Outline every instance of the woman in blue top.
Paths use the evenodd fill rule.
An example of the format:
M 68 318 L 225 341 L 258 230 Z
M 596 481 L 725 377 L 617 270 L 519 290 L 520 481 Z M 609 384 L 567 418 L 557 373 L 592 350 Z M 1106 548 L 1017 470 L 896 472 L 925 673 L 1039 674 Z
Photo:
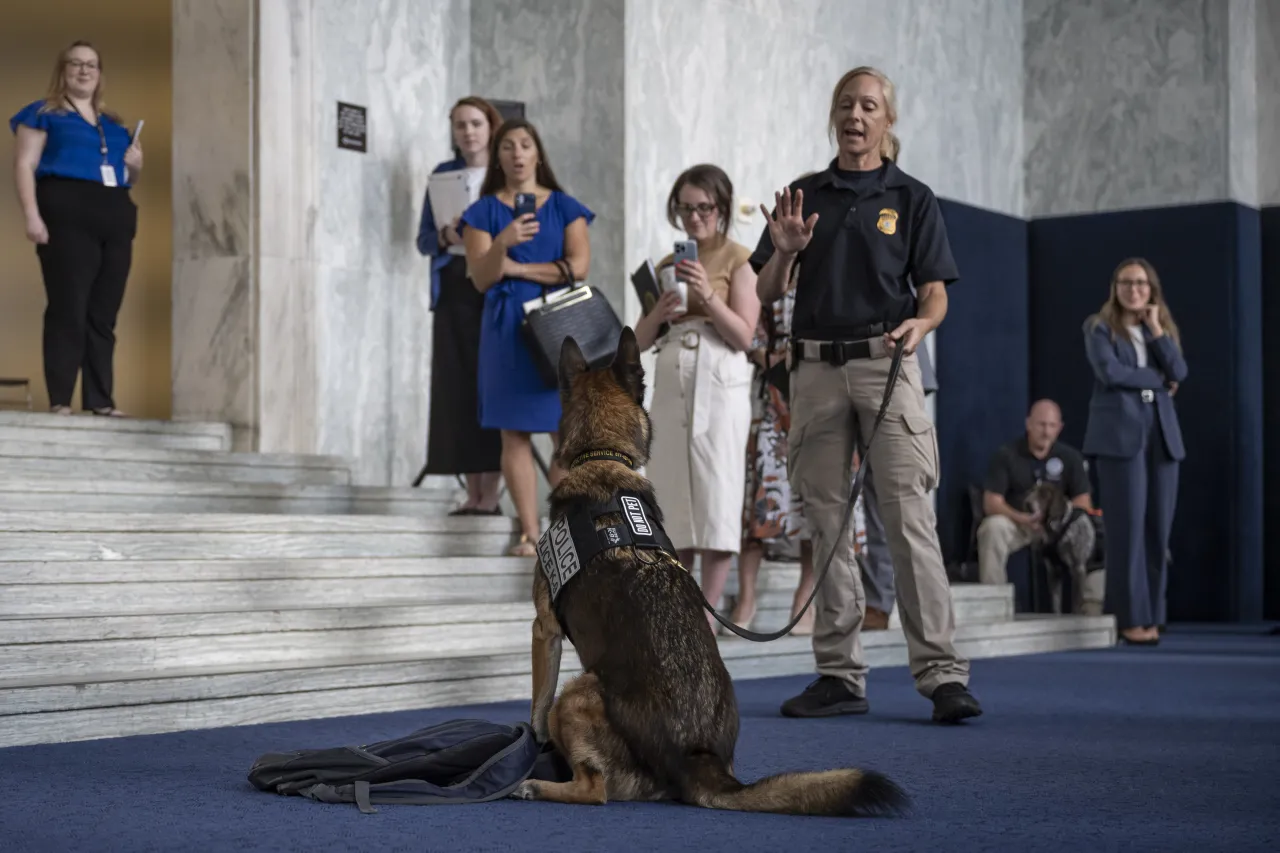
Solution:
M 467 500 L 450 515 L 498 515 L 501 439 L 497 430 L 480 428 L 477 383 L 481 321 L 484 299 L 468 279 L 465 252 L 457 228 L 460 222 L 436 222 L 428 191 L 424 196 L 417 246 L 421 254 L 431 257 L 432 356 L 427 459 L 422 474 L 466 475 Z M 485 170 L 490 160 L 490 140 L 503 121 L 499 112 L 485 99 L 472 96 L 461 98 L 449 112 L 456 158 L 439 164 L 432 175 L 468 169 Z
M 502 430 L 502 473 L 520 518 L 522 535 L 510 554 L 531 557 L 540 532 L 531 433 L 550 433 L 556 446 L 561 412 L 557 387 L 545 384 L 521 335 L 523 303 L 563 284 L 557 259 L 569 263 L 575 280 L 586 280 L 590 258 L 588 227 L 595 214 L 561 189 L 548 162 L 535 126 L 522 119 L 506 121 L 496 136 L 481 196 L 461 217 L 469 269 L 476 288 L 485 295 L 479 375 L 480 417 L 482 427 Z M 532 193 L 536 199 L 536 213 L 515 217 L 514 204 L 517 193 Z M 549 473 L 552 487 L 558 483 L 563 471 L 554 459 Z
M 1109 298 L 1097 314 L 1085 321 L 1085 350 L 1095 378 L 1082 451 L 1095 457 L 1106 532 L 1105 612 L 1115 615 L 1122 639 L 1129 644 L 1155 645 L 1166 619 L 1168 545 L 1177 496 L 1179 466 L 1186 453 L 1172 396 L 1188 374 L 1177 327 L 1165 302 L 1157 272 L 1144 258 L 1123 261 L 1113 272 Z
M 114 330 L 131 264 L 132 242 L 136 233 L 137 211 L 128 190 L 142 169 L 142 147 L 103 102 L 103 66 L 97 51 L 87 42 L 77 41 L 59 55 L 47 96 L 26 106 L 9 120 L 16 137 L 14 176 L 28 237 L 36 245 L 48 301 L 44 319 L 43 342 L 44 373 L 52 412 L 70 415 L 72 392 L 81 370 L 83 408 L 99 415 L 121 416 L 113 401 Z

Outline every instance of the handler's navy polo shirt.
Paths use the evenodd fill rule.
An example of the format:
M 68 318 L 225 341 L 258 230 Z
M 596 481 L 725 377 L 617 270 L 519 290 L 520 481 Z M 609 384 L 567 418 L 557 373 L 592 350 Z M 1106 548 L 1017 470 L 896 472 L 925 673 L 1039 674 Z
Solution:
M 793 339 L 852 340 L 880 334 L 917 315 L 917 301 L 912 287 L 936 280 L 949 285 L 959 278 L 938 204 L 932 190 L 888 161 L 874 171 L 854 172 L 838 169 L 834 159 L 826 170 L 791 183 L 790 190 L 803 190 L 803 215 L 820 214 L 810 244 L 796 256 L 800 267 L 792 326 Z M 758 274 L 775 252 L 767 225 L 749 262 Z M 890 328 L 870 332 L 867 327 L 883 323 Z

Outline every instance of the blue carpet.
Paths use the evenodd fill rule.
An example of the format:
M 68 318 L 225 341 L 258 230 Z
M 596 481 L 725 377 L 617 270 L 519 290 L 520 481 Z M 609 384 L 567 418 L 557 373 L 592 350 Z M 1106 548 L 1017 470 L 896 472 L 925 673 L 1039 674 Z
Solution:
M 870 681 L 872 712 L 861 719 L 795 720 L 779 717 L 777 705 L 809 680 L 795 677 L 740 682 L 742 733 L 738 756 L 738 775 L 747 781 L 779 770 L 855 765 L 883 770 L 912 793 L 915 809 L 903 819 L 848 820 L 713 812 L 667 804 L 611 804 L 601 808 L 507 801 L 473 806 L 381 806 L 378 814 L 253 791 L 244 778 L 253 758 L 266 751 L 376 741 L 430 723 L 467 715 L 507 722 L 524 718 L 526 703 L 508 703 L 0 750 L 0 849 L 13 853 L 64 851 L 423 851 L 789 851 L 1082 851 L 1277 850 L 1280 837 L 1280 637 L 1176 630 L 1158 648 L 1120 649 L 975 661 L 973 686 L 987 714 L 959 728 L 928 723 L 929 704 L 914 692 L 904 668 L 874 671 Z

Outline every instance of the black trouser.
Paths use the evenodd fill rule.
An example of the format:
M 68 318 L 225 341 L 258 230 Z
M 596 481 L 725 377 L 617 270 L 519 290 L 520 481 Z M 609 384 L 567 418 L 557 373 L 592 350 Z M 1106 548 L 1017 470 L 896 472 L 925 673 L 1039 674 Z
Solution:
M 77 375 L 82 370 L 82 400 L 85 410 L 112 407 L 114 330 L 131 264 L 133 239 L 136 233 L 137 211 L 126 187 L 110 187 L 84 180 L 43 177 L 36 184 L 37 207 L 50 235 L 47 244 L 37 246 L 47 297 L 43 334 L 43 351 L 45 378 L 51 406 L 70 406 Z

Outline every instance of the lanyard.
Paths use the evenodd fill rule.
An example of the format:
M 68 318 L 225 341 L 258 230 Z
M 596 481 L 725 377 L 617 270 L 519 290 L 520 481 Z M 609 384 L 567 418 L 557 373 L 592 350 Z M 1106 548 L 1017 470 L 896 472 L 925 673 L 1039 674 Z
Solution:
M 96 122 L 93 125 L 99 135 L 100 143 L 100 152 L 103 158 L 104 164 L 108 162 L 108 151 L 105 133 L 101 125 L 101 116 L 99 115 Z M 82 119 L 88 123 L 88 119 L 85 119 L 77 106 L 68 99 L 68 102 Z

